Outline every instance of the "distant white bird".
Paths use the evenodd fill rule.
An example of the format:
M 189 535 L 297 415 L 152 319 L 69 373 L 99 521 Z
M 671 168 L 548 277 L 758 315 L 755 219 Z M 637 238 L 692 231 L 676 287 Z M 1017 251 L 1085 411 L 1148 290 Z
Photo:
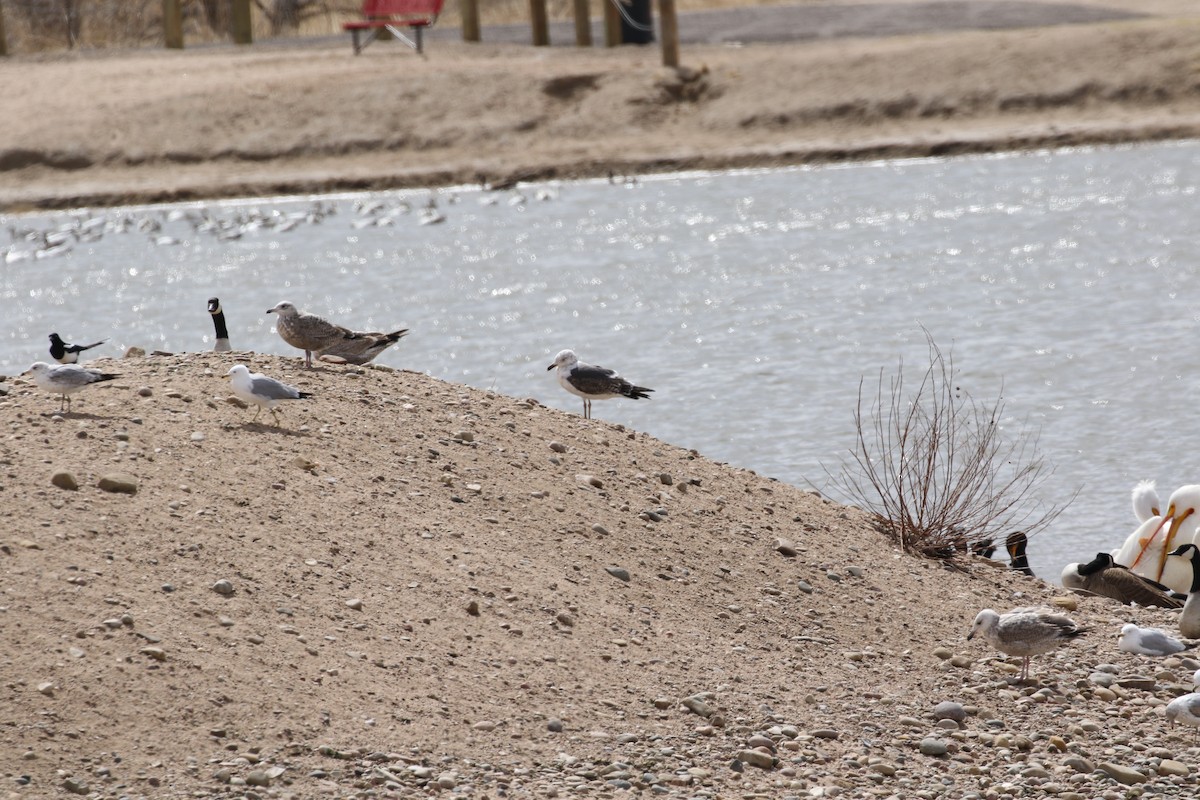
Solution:
M 244 365 L 238 364 L 231 368 L 228 373 L 233 393 L 245 402 L 257 405 L 258 409 L 251 423 L 255 422 L 264 408 L 271 412 L 277 427 L 279 420 L 275 407 L 281 402 L 290 400 L 305 399 L 311 397 L 310 393 L 302 392 L 294 387 L 259 373 L 253 373 Z
M 1185 651 L 1196 647 L 1195 643 L 1188 644 L 1176 638 L 1164 630 L 1153 628 L 1143 628 L 1131 622 L 1122 627 L 1119 643 L 1119 649 L 1124 652 L 1156 657 L 1163 657 Z
M 1047 608 L 1022 607 L 1014 609 L 1002 615 L 991 609 L 985 609 L 979 612 L 967 637 L 968 641 L 981 633 L 995 649 L 1009 655 L 1019 656 L 1023 659 L 1020 680 L 1026 681 L 1031 656 L 1048 652 L 1087 631 L 1067 617 Z
M 92 384 L 115 379 L 118 375 L 85 368 L 74 364 L 51 365 L 43 362 L 36 362 L 28 369 L 35 384 L 40 390 L 61 395 L 60 410 L 70 411 L 70 400 L 69 395 L 75 393 Z
M 557 368 L 557 379 L 565 390 L 583 399 L 585 419 L 591 419 L 591 401 L 597 399 L 609 399 L 617 397 L 627 397 L 633 399 L 649 398 L 649 394 L 653 389 L 633 385 L 628 381 L 619 377 L 615 371 L 599 366 L 587 364 L 580 361 L 574 352 L 568 349 L 559 352 L 552 363 L 547 367 L 547 371 Z
M 213 297 L 208 300 L 208 311 L 212 317 L 215 331 L 215 337 L 214 352 L 228 352 L 232 349 L 223 311 L 218 297 Z
M 313 352 L 320 356 L 330 356 L 332 360 L 356 364 L 367 363 L 408 333 L 408 329 L 400 329 L 390 333 L 354 331 L 326 320 L 316 315 L 301 312 L 291 302 L 283 301 L 265 313 L 277 313 L 276 330 L 286 343 L 305 351 L 306 366 L 311 367 Z
M 78 345 L 64 342 L 57 333 L 51 333 L 49 337 L 50 343 L 49 353 L 59 364 L 72 364 L 77 363 L 81 353 L 105 343 L 108 340 L 102 340 L 98 342 L 86 345 Z

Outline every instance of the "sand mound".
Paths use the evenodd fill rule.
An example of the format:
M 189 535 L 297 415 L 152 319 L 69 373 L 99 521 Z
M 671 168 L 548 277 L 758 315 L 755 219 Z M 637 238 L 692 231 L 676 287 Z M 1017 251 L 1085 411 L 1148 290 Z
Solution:
M 481 798 L 647 790 L 677 796 L 824 792 L 913 796 L 923 786 L 987 787 L 1014 758 L 1042 769 L 1003 777 L 1025 786 L 1072 781 L 1086 797 L 1115 780 L 1069 760 L 1112 761 L 1172 792 L 1195 783 L 1161 766 L 1184 756 L 1191 739 L 1167 734 L 1158 706 L 1179 692 L 1193 662 L 1171 659 L 1149 666 L 1115 650 L 1115 618 L 1170 626 L 1172 617 L 1086 598 L 1074 616 L 1096 629 L 1086 640 L 1033 662 L 1039 684 L 1010 688 L 1005 679 L 1018 667 L 964 636 L 977 610 L 1050 601 L 1055 587 L 981 564 L 967 574 L 898 553 L 854 510 L 600 420 L 587 421 L 537 404 L 389 369 L 326 367 L 306 371 L 293 359 L 235 353 L 93 361 L 121 378 L 75 396 L 73 414 L 56 416 L 57 400 L 14 379 L 0 405 L 8 429 L 0 457 L 0 550 L 6 717 L 0 732 L 0 768 L 15 796 L 190 797 L 236 792 L 247 797 L 409 796 L 440 789 Z M 281 408 L 284 427 L 249 423 L 254 412 L 231 402 L 222 375 L 246 357 L 252 366 L 315 395 Z M 1138 689 L 1088 679 L 1105 662 L 1113 680 L 1148 674 Z M 938 724 L 933 711 L 940 704 L 964 721 Z M 1122 747 L 1133 738 L 1151 750 Z

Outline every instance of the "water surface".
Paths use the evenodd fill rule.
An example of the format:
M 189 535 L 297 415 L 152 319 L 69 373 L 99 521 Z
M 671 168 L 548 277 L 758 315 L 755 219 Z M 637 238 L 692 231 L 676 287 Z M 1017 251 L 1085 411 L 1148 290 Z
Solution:
M 413 333 L 378 361 L 580 412 L 582 402 L 559 389 L 545 365 L 565 346 L 656 391 L 651 401 L 597 401 L 594 414 L 797 485 L 826 489 L 825 467 L 837 465 L 854 441 L 853 410 L 859 386 L 904 362 L 919 373 L 927 361 L 926 332 L 955 361 L 957 384 L 979 399 L 1004 398 L 1006 430 L 1041 429 L 1040 451 L 1055 470 L 1040 499 L 1051 504 L 1081 490 L 1069 512 L 1032 544 L 1033 568 L 1054 577 L 1064 564 L 1116 546 L 1134 527 L 1126 496 L 1137 479 L 1157 479 L 1164 492 L 1200 479 L 1200 456 L 1188 445 L 1197 379 L 1197 186 L 1200 181 L 1200 144 L 1177 144 L 710 175 L 675 175 L 615 185 L 603 181 L 541 187 L 490 195 L 467 189 L 134 208 L 2 218 L 0 371 L 13 373 L 46 356 L 46 335 L 53 330 L 74 341 L 110 338 L 98 353 L 115 356 L 131 345 L 175 351 L 210 349 L 213 333 L 204 302 L 221 297 L 235 347 L 288 355 L 265 311 L 282 299 L 359 328 L 410 327 Z M 445 222 L 421 225 L 421 210 L 432 198 Z M 51 245 L 35 234 L 70 228 L 57 255 Z

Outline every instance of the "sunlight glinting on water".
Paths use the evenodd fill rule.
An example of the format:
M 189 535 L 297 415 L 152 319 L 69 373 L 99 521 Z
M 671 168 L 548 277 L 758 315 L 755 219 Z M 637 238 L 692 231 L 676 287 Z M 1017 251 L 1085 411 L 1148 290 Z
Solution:
M 594 415 L 798 485 L 826 488 L 825 466 L 835 467 L 854 441 L 853 410 L 861 380 L 868 387 L 900 364 L 927 366 L 925 330 L 954 360 L 957 381 L 977 399 L 1005 398 L 1005 429 L 1041 428 L 1040 451 L 1056 471 L 1040 498 L 1052 504 L 1081 489 L 1072 509 L 1030 546 L 1034 570 L 1055 579 L 1064 564 L 1117 546 L 1134 527 L 1127 494 L 1139 478 L 1158 479 L 1161 493 L 1200 479 L 1200 459 L 1184 436 L 1197 386 L 1197 230 L 1194 226 L 1200 145 L 1186 143 L 965 159 L 889 162 L 775 171 L 664 176 L 617 185 L 596 181 L 486 194 L 469 189 L 240 201 L 4 217 L 0 241 L 5 326 L 0 331 L 0 370 L 13 375 L 46 356 L 46 335 L 55 330 L 69 340 L 111 339 L 97 354 L 116 357 L 130 345 L 176 351 L 210 349 L 214 338 L 206 298 L 221 297 L 235 348 L 295 355 L 276 335 L 266 309 L 284 299 L 358 329 L 412 328 L 411 335 L 377 359 L 383 363 L 543 402 L 579 414 L 579 400 L 561 391 L 545 367 L 562 347 L 657 390 L 651 401 L 598 401 Z M 421 225 L 431 198 L 445 221 Z

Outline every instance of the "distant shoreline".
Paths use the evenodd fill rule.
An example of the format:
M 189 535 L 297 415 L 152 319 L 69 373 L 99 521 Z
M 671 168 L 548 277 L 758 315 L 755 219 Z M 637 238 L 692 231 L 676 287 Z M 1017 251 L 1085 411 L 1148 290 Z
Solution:
M 663 69 L 657 48 L 539 48 L 510 44 L 439 41 L 421 58 L 394 42 L 353 55 L 345 42 L 261 48 L 208 47 L 174 52 L 156 50 L 0 59 L 0 101 L 9 112 L 0 146 L 0 212 L 246 197 L 592 178 L 681 171 L 776 167 L 882 159 L 947 156 L 1200 138 L 1200 87 L 1180 76 L 1180 64 L 1200 63 L 1200 8 L 1154 0 L 1140 19 L 1007 30 L 962 30 L 742 46 L 690 45 L 681 70 Z

